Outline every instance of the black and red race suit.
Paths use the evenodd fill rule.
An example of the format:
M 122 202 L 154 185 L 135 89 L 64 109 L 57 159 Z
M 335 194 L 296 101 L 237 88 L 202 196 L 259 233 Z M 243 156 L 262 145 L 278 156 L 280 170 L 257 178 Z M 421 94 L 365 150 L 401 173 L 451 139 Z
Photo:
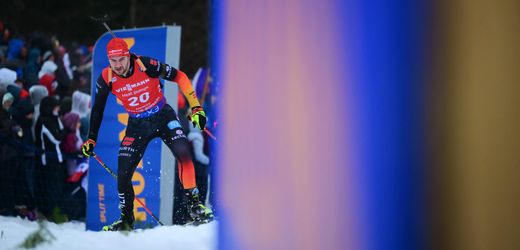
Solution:
M 195 178 L 195 172 L 191 157 L 191 146 L 184 133 L 175 111 L 167 103 L 162 90 L 159 77 L 171 81 L 175 81 L 177 74 L 183 73 L 168 65 L 148 57 L 131 55 L 130 60 L 130 66 L 127 76 L 121 76 L 109 73 L 109 66 L 103 70 L 96 83 L 95 101 L 91 112 L 89 138 L 95 141 L 97 140 L 98 132 L 103 116 L 107 98 L 110 93 L 114 94 L 121 102 L 123 106 L 129 114 L 129 118 L 125 136 L 120 145 L 118 156 L 118 190 L 122 215 L 129 215 L 133 213 L 133 205 L 134 193 L 131 179 L 136 168 L 145 151 L 148 143 L 155 137 L 160 137 L 172 152 L 179 163 L 178 171 L 183 187 L 187 189 L 196 187 Z M 138 63 L 138 57 L 147 70 L 142 70 Z M 111 79 L 107 78 L 112 75 Z

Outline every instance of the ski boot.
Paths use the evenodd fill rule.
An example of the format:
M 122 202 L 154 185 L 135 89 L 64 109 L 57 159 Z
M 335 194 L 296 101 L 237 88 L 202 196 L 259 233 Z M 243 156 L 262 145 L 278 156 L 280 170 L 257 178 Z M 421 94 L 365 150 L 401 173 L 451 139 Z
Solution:
M 197 188 L 194 188 L 185 190 L 185 196 L 188 213 L 193 221 L 187 224 L 199 225 L 207 223 L 213 220 L 214 216 L 212 210 L 203 205 L 200 201 L 199 193 Z
M 115 222 L 110 225 L 105 226 L 101 229 L 104 231 L 128 231 L 133 230 L 134 217 L 133 214 L 127 218 L 124 214 L 121 214 L 121 215 L 120 219 L 116 220 Z

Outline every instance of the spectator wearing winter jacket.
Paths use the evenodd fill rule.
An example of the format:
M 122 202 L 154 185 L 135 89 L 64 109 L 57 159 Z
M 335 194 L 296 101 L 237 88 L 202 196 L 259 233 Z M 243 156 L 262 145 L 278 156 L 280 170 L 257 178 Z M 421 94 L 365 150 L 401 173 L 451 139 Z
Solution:
M 42 60 L 43 62 L 39 72 L 38 73 L 38 78 L 40 78 L 44 75 L 47 74 L 51 74 L 55 75 L 55 71 L 57 70 L 57 65 L 55 61 L 55 58 L 52 52 L 50 51 L 46 51 L 43 55 Z M 45 64 L 45 69 L 44 67 Z
M 39 79 L 38 74 L 40 70 L 41 57 L 41 53 L 39 49 L 35 48 L 34 48 L 30 50 L 27 63 L 26 65 L 25 72 L 24 77 L 25 75 L 25 88 L 28 89 L 32 86 L 39 83 Z
M 17 38 L 9 40 L 7 55 L 7 59 L 3 66 L 11 68 L 16 72 L 18 77 L 23 78 L 23 70 L 25 67 L 27 56 L 27 49 L 25 45 L 25 40 Z
M 29 90 L 29 92 L 30 98 L 34 107 L 34 115 L 32 129 L 31 129 L 33 133 L 33 138 L 35 138 L 35 136 L 34 129 L 40 113 L 40 104 L 43 98 L 47 96 L 48 96 L 48 91 L 44 86 L 38 85 L 33 85 Z
M 16 182 L 15 181 L 15 172 L 17 165 L 18 154 L 13 143 L 17 138 L 16 125 L 8 110 L 10 109 L 14 99 L 11 93 L 5 93 L 2 97 L 2 106 L 0 109 L 0 215 L 15 215 L 15 200 L 14 191 Z
M 201 130 L 194 127 L 192 123 L 188 123 L 189 128 L 189 132 L 187 137 L 190 142 L 191 142 L 193 147 L 194 155 L 195 160 L 204 165 L 209 165 L 210 161 L 209 157 L 204 153 L 204 137 Z
M 64 46 L 59 46 L 55 49 L 55 53 L 57 56 L 55 62 L 58 67 L 56 71 L 56 80 L 58 84 L 56 91 L 59 96 L 62 97 L 68 94 L 70 95 L 69 90 L 71 86 L 72 82 L 72 72 L 70 68 L 70 63 L 69 56 Z
M 44 201 L 41 204 L 41 212 L 48 217 L 52 221 L 52 215 L 57 211 L 62 211 L 62 206 L 63 190 L 66 177 L 66 171 L 64 161 L 64 157 L 60 145 L 65 136 L 65 131 L 62 123 L 59 118 L 59 102 L 53 97 L 49 96 L 42 99 L 40 106 L 40 115 L 35 127 L 35 144 L 42 152 L 40 156 L 41 164 L 41 171 L 39 175 L 40 188 L 42 188 Z
M 35 166 L 35 176 L 34 181 L 35 189 L 34 187 L 35 200 L 37 208 L 41 211 L 41 208 L 47 206 L 47 202 L 44 198 L 46 186 L 42 185 L 46 183 L 42 181 L 41 173 L 43 172 L 42 169 L 40 156 L 41 152 L 38 152 L 35 158 L 34 164 Z M 44 98 L 48 96 L 48 90 L 44 86 L 40 85 L 33 85 L 29 90 L 30 98 L 34 107 L 34 114 L 33 121 L 31 129 L 34 140 L 36 140 L 35 130 L 36 124 L 38 120 L 40 112 L 40 106 L 41 102 Z M 39 147 L 34 147 L 38 150 L 39 150 Z
M 57 87 L 58 87 L 58 83 L 56 80 L 56 71 L 58 68 L 57 64 L 53 61 L 53 60 L 49 59 L 48 60 L 44 62 L 38 74 L 39 79 L 39 83 L 47 88 L 48 91 L 50 96 L 51 96 L 55 95 Z
M 34 115 L 34 107 L 30 99 L 31 98 L 25 98 L 20 100 L 15 104 L 11 107 L 10 111 L 15 121 L 21 126 L 23 133 L 23 144 L 26 145 L 34 146 L 34 137 L 31 131 Z M 31 150 L 34 151 L 34 149 Z
M 35 195 L 35 178 L 34 174 L 35 166 L 35 151 L 33 135 L 31 130 L 34 113 L 34 108 L 29 97 L 18 101 L 17 104 L 12 106 L 10 110 L 12 116 L 15 121 L 21 128 L 21 139 L 20 137 L 17 144 L 18 156 L 18 166 L 15 171 L 15 180 L 17 184 L 15 190 L 15 202 L 18 215 L 23 217 L 27 217 L 32 220 L 35 219 L 35 203 L 34 199 Z
M 83 143 L 79 133 L 79 129 L 81 125 L 79 115 L 73 112 L 69 112 L 63 116 L 62 120 L 67 133 L 62 143 L 62 149 L 66 156 L 65 159 L 68 175 L 65 186 L 64 201 L 64 212 L 68 217 L 70 219 L 81 219 L 85 217 L 86 207 L 86 189 L 82 184 L 85 179 L 83 177 L 88 168 L 88 164 L 86 162 L 86 158 L 82 157 L 81 150 L 81 146 Z
M 80 131 L 81 139 L 86 142 L 89 130 L 90 114 L 90 108 L 91 96 L 83 92 L 79 91 L 75 91 L 72 96 L 72 107 L 71 112 L 78 114 L 80 118 L 81 126 Z
M 63 118 L 65 114 L 69 113 L 71 111 L 72 107 L 72 98 L 69 96 L 65 96 L 61 98 L 59 102 L 60 108 L 60 118 Z
M 21 87 L 17 85 L 8 85 L 6 91 L 7 89 L 7 92 L 11 93 L 14 98 L 13 103 L 14 107 L 15 106 L 17 105 L 19 101 L 27 99 L 29 99 L 29 92 L 28 92 L 24 89 Z
M 65 114 L 62 119 L 66 133 L 66 135 L 61 145 L 62 151 L 69 157 L 66 157 L 66 161 L 68 176 L 70 176 L 74 174 L 77 164 L 75 155 L 80 153 L 81 146 L 83 142 L 80 135 L 79 129 L 81 125 L 79 115 L 75 113 L 70 112 Z

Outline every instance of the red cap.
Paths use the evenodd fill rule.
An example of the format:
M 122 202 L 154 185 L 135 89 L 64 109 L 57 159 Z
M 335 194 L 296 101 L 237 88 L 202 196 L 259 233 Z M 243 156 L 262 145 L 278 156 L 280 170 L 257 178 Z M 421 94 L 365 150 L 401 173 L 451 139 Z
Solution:
M 123 39 L 119 38 L 112 38 L 107 45 L 106 50 L 107 48 L 107 55 L 110 59 L 110 57 L 119 56 L 130 56 L 129 50 L 127 45 L 125 41 Z

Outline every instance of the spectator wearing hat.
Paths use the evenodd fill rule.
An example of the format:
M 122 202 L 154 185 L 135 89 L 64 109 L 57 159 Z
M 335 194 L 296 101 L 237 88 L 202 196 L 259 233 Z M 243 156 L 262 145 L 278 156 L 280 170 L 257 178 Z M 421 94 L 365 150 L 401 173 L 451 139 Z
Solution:
M 5 67 L 8 67 L 14 70 L 19 78 L 23 79 L 23 72 L 26 64 L 27 54 L 27 49 L 25 45 L 25 40 L 18 38 L 14 39 L 11 39 L 8 44 L 7 58 L 4 64 Z
M 8 92 L 4 94 L 2 100 L 2 108 L 6 111 L 8 111 L 13 103 L 14 102 L 14 98 L 12 94 Z
M 68 175 L 70 176 L 74 174 L 76 169 L 77 163 L 75 155 L 81 154 L 81 147 L 83 143 L 80 134 L 79 129 L 81 125 L 79 115 L 73 112 L 69 112 L 63 116 L 62 120 L 66 134 L 65 138 L 61 144 L 61 148 L 63 152 L 67 154 L 66 161 Z
M 40 70 L 41 57 L 41 53 L 39 49 L 35 48 L 34 48 L 30 50 L 27 63 L 26 65 L 25 72 L 24 77 L 25 75 L 24 83 L 25 81 L 25 88 L 28 89 L 32 86 L 39 83 L 39 79 L 38 74 Z
M 35 218 L 35 203 L 34 199 L 35 191 L 35 178 L 34 174 L 35 166 L 35 152 L 33 135 L 31 130 L 34 113 L 34 107 L 29 97 L 18 101 L 17 104 L 12 106 L 10 110 L 13 118 L 17 124 L 21 127 L 21 138 L 19 138 L 20 144 L 17 144 L 19 164 L 15 172 L 15 179 L 17 184 L 15 190 L 15 207 L 18 215 L 34 220 Z
M 18 157 L 17 150 L 13 147 L 13 143 L 17 136 L 16 125 L 8 110 L 11 108 L 14 98 L 11 93 L 6 92 L 2 97 L 2 108 L 0 108 L 0 190 L 3 192 L 0 192 L 0 215 L 16 215 L 14 208 L 15 204 L 14 188 L 15 186 L 15 172 L 17 165 L 17 161 Z
M 58 67 L 54 61 L 50 59 L 46 61 L 45 61 L 41 69 L 38 74 L 39 79 L 39 83 L 47 88 L 49 95 L 50 96 L 54 96 L 56 92 L 58 85 L 55 74 Z
M 17 85 L 10 85 L 6 87 L 7 92 L 8 92 L 12 94 L 14 98 L 13 103 L 13 105 L 15 105 L 21 100 L 27 99 L 29 98 L 29 94 L 26 90 L 21 87 Z
M 88 136 L 90 119 L 90 107 L 91 97 L 90 95 L 80 91 L 75 91 L 72 96 L 72 107 L 71 112 L 75 113 L 79 115 L 81 125 L 80 130 L 80 134 L 82 141 L 86 141 Z
M 64 157 L 60 145 L 65 136 L 65 131 L 62 123 L 59 118 L 59 103 L 54 97 L 48 96 L 42 99 L 40 106 L 40 115 L 36 124 L 35 131 L 35 143 L 41 152 L 40 158 L 42 166 L 38 175 L 39 189 L 43 192 L 39 207 L 41 211 L 48 219 L 52 220 L 52 215 L 57 211 L 63 211 L 63 192 L 66 175 L 66 171 L 64 163 Z
M 66 167 L 68 175 L 65 186 L 64 199 L 64 212 L 68 217 L 70 219 L 79 219 L 85 216 L 86 206 L 86 188 L 82 185 L 83 179 L 88 168 L 88 164 L 86 164 L 86 158 L 82 157 L 81 148 L 83 141 L 80 136 L 79 129 L 81 125 L 79 115 L 73 112 L 69 112 L 63 116 L 62 120 L 66 133 L 66 135 L 61 145 L 62 149 L 66 156 L 65 159 Z
M 33 122 L 32 129 L 33 139 L 35 135 L 34 130 L 34 129 L 40 113 L 40 106 L 41 100 L 45 97 L 49 95 L 47 88 L 41 85 L 34 85 L 29 89 L 30 99 L 31 100 L 34 107 L 34 117 Z
M 58 46 L 55 51 L 57 56 L 55 62 L 58 67 L 56 71 L 56 80 L 58 84 L 56 91 L 60 98 L 68 94 L 72 83 L 72 71 L 70 68 L 70 63 L 69 56 L 66 49 L 62 46 Z
M 55 60 L 54 56 L 52 52 L 47 50 L 48 51 L 45 51 L 42 58 L 43 62 L 49 61 L 49 60 L 54 62 Z
M 5 91 L 6 87 L 10 85 L 16 85 L 16 82 L 17 76 L 16 72 L 10 69 L 6 68 L 0 68 L 0 87 Z
M 71 111 L 72 105 L 72 98 L 69 96 L 65 96 L 61 98 L 59 102 L 60 108 L 60 115 L 59 113 L 60 118 L 63 118 L 65 114 L 69 113 Z

